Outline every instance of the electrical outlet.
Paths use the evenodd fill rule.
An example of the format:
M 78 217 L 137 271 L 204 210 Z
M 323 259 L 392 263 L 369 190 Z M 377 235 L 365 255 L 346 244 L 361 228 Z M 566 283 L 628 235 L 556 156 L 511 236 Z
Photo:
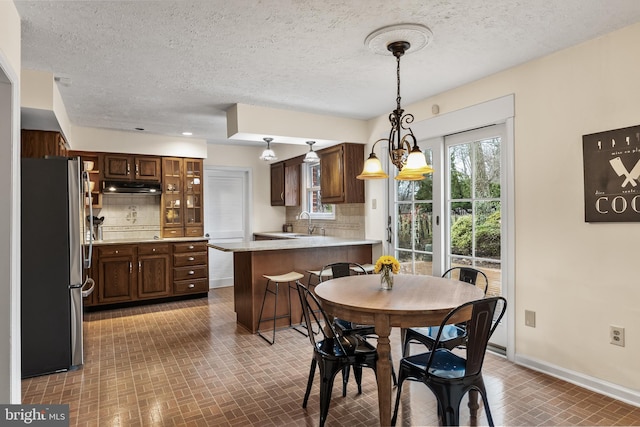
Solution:
M 525 310 L 525 326 L 527 326 L 535 328 L 536 326 L 535 311 Z
M 610 325 L 610 343 L 614 345 L 617 345 L 623 347 L 625 346 L 625 331 L 624 327 Z

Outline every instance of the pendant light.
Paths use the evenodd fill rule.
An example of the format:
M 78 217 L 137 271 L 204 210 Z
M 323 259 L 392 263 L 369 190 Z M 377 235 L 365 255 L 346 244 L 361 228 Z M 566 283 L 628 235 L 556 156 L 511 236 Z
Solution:
M 307 142 L 305 143 L 309 145 L 309 150 L 305 156 L 303 160 L 304 162 L 309 163 L 316 163 L 320 160 L 317 154 L 313 149 L 313 145 L 315 144 L 315 141 L 305 141 Z
M 394 41 L 389 37 L 402 36 L 416 39 L 418 43 L 414 50 L 422 48 L 428 44 L 432 35 L 429 29 L 421 25 L 409 24 L 387 27 L 376 31 L 369 35 L 365 41 L 374 52 L 380 53 L 380 44 L 384 43 L 386 48 L 396 59 L 397 92 L 396 101 L 396 108 L 389 114 L 389 120 L 391 127 L 388 138 L 380 139 L 373 144 L 372 151 L 364 166 L 362 173 L 356 177 L 363 180 L 388 178 L 388 175 L 382 170 L 382 164 L 375 154 L 374 150 L 377 143 L 384 140 L 388 145 L 390 160 L 400 170 L 395 180 L 423 180 L 425 174 L 434 172 L 432 168 L 427 164 L 425 156 L 417 145 L 417 140 L 410 126 L 415 117 L 409 113 L 405 113 L 401 106 L 400 83 L 400 59 L 412 46 L 410 42 L 405 39 Z
M 277 156 L 276 156 L 274 151 L 270 148 L 270 142 L 273 141 L 273 138 L 266 137 L 262 139 L 267 143 L 267 148 L 263 151 L 261 157 L 260 155 L 260 160 L 266 161 L 270 161 L 277 160 Z

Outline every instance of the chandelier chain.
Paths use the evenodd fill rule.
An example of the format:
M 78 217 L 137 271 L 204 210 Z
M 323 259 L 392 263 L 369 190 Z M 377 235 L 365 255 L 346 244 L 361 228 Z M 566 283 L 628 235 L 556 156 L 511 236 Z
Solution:
M 397 99 L 396 97 L 397 105 L 397 109 L 399 110 L 401 109 L 401 105 L 400 84 L 400 55 L 398 55 L 397 57 L 396 55 L 397 63 Z

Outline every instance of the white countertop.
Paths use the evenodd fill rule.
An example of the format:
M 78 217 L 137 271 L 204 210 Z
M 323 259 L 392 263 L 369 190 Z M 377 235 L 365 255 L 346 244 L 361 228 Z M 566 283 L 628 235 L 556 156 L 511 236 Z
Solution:
M 205 237 L 173 237 L 171 238 L 164 238 L 130 239 L 120 239 L 98 240 L 94 240 L 93 243 L 94 246 L 110 245 L 125 244 L 131 244 L 154 243 L 175 243 L 195 241 L 205 241 L 209 239 Z
M 226 252 L 248 252 L 278 250 L 340 246 L 374 245 L 383 243 L 381 240 L 357 239 L 340 238 L 327 236 L 309 236 L 298 233 L 285 233 L 275 232 L 273 233 L 255 233 L 256 235 L 269 236 L 273 236 L 275 240 L 244 241 L 235 243 L 217 242 L 209 241 L 208 246 L 212 248 Z

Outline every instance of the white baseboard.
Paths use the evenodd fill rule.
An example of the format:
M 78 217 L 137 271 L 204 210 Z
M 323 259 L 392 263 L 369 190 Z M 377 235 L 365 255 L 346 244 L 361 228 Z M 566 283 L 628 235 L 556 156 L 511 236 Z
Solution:
M 541 372 L 587 389 L 610 397 L 640 408 L 640 392 L 590 376 L 553 365 L 543 361 L 516 354 L 515 359 L 515 363 L 522 366 Z

